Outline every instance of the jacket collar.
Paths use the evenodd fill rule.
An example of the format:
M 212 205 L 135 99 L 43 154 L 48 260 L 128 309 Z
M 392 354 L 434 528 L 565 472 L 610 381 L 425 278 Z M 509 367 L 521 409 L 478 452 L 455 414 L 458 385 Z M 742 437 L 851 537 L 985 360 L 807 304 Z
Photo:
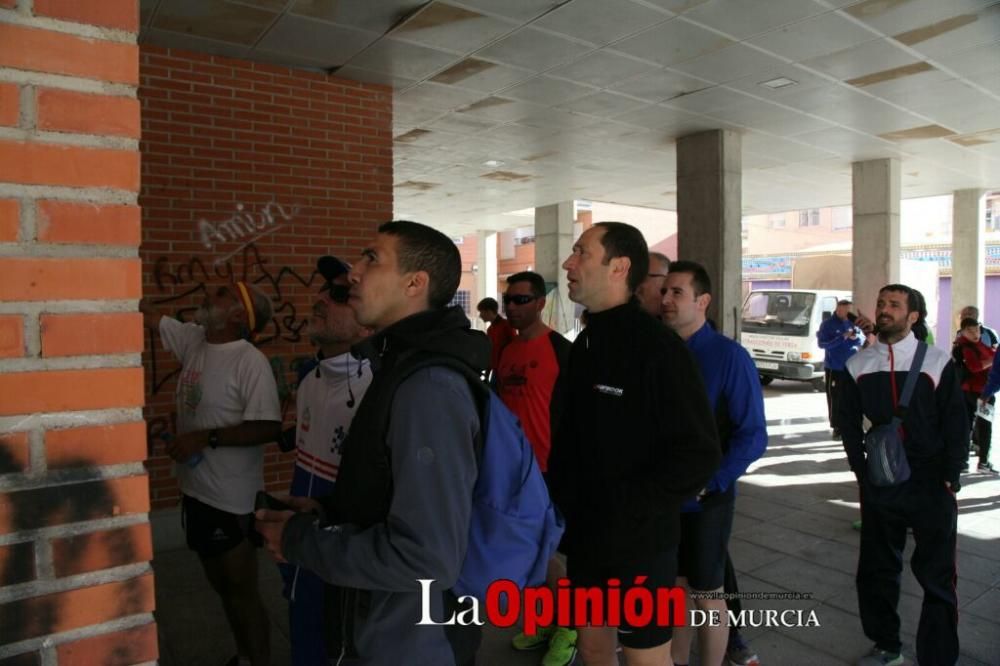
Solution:
M 907 355 L 915 353 L 918 342 L 912 331 L 905 338 L 892 345 L 894 355 L 899 354 Z M 890 345 L 877 339 L 873 346 L 880 355 L 888 356 Z

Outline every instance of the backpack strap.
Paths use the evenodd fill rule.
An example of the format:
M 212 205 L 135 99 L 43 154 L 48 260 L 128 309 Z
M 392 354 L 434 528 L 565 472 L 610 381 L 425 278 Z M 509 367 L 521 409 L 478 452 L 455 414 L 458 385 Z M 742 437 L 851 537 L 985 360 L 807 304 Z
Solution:
M 898 424 L 905 416 L 906 411 L 914 390 L 927 350 L 927 344 L 923 342 L 918 342 L 916 351 L 905 381 L 902 393 L 899 400 L 893 420 Z
M 391 408 L 396 390 L 407 379 L 420 370 L 431 367 L 446 367 L 464 377 L 470 388 L 480 420 L 480 430 L 474 442 L 477 456 L 477 467 L 481 458 L 486 426 L 487 404 L 491 389 L 480 374 L 476 373 L 472 368 L 453 357 L 416 352 L 400 359 L 390 372 L 394 374 L 392 385 L 384 396 L 380 421 L 383 425 L 382 434 L 383 442 L 388 433 L 391 414 Z

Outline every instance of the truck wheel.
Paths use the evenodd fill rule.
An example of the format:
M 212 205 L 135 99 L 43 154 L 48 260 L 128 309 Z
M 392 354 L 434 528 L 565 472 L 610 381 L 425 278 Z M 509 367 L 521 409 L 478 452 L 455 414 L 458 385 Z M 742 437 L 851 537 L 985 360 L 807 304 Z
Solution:
M 762 386 L 766 386 L 770 385 L 773 381 L 775 377 L 771 376 L 759 375 L 760 382 Z
M 825 393 L 825 378 L 821 377 L 819 378 L 811 379 L 810 383 L 814 391 L 814 392 L 818 392 Z

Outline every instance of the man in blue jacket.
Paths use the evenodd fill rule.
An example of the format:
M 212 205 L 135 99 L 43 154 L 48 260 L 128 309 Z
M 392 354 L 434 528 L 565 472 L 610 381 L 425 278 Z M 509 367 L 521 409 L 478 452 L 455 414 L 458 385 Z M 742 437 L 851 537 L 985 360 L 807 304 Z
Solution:
M 664 285 L 663 321 L 685 340 L 699 367 L 714 412 L 723 454 L 721 466 L 696 498 L 682 504 L 681 533 L 677 583 L 701 594 L 694 602 L 699 610 L 718 613 L 723 620 L 719 626 L 705 626 L 700 629 L 699 652 L 701 663 L 720 664 L 726 656 L 729 634 L 725 599 L 706 597 L 723 592 L 725 566 L 734 510 L 736 481 L 765 451 L 767 443 L 763 398 L 757 371 L 751 358 L 743 347 L 713 329 L 707 322 L 706 311 L 711 301 L 711 281 L 705 269 L 695 262 L 677 261 L 671 263 Z M 676 627 L 672 648 L 673 661 L 679 666 L 687 664 L 693 631 L 688 627 Z
M 840 430 L 835 418 L 837 413 L 838 387 L 843 379 L 847 360 L 860 349 L 864 341 L 864 334 L 855 324 L 850 315 L 852 301 L 844 299 L 839 301 L 832 316 L 822 323 L 817 334 L 818 346 L 825 350 L 824 366 L 826 395 L 828 410 L 828 416 L 834 437 L 840 437 Z

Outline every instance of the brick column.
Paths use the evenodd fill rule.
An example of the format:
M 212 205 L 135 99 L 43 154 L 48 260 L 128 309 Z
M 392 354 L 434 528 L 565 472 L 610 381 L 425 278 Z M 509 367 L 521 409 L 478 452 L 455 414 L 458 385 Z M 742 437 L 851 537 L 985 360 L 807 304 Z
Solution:
M 0 664 L 129 664 L 155 661 L 157 655 L 149 523 L 149 488 L 143 464 L 146 454 L 141 357 L 143 333 L 136 305 L 141 293 L 138 146 L 139 129 L 137 25 L 137 0 L 0 0 L 0 595 Z

